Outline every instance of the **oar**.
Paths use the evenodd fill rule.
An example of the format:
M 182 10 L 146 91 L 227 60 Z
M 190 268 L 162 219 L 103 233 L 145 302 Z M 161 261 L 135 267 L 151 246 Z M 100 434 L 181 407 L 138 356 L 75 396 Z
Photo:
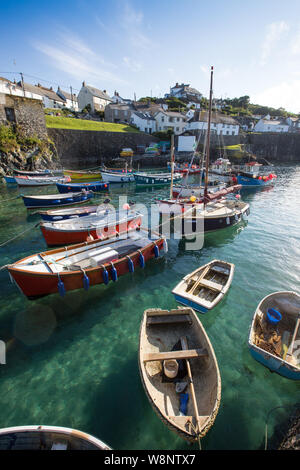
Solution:
M 293 349 L 294 345 L 295 339 L 297 335 L 298 330 L 300 322 L 300 314 L 299 312 L 295 328 L 292 339 L 291 343 L 286 356 L 292 356 Z
M 193 381 L 189 360 L 187 359 L 186 358 L 186 362 L 188 373 L 188 374 L 190 381 L 190 387 L 194 409 L 198 426 L 198 431 L 200 435 L 200 433 L 201 425 L 199 415 L 197 403 L 195 393 Z M 181 342 L 181 345 L 183 350 L 187 350 L 188 348 L 188 344 L 187 339 L 186 337 L 182 337 L 180 338 Z

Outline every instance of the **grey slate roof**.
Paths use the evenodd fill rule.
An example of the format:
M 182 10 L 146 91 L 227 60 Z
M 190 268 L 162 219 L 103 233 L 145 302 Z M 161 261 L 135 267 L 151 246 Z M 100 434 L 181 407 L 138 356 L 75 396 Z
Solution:
M 108 101 L 112 101 L 112 100 L 109 96 L 109 95 L 102 91 L 94 87 L 87 85 L 85 85 L 85 89 L 86 88 L 90 91 L 92 95 L 99 98 L 104 99 Z

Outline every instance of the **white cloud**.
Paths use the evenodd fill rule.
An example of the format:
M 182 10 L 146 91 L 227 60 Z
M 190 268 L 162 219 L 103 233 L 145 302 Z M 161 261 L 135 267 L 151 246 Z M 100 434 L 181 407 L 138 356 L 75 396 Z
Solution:
M 251 103 L 258 104 L 272 107 L 276 109 L 281 107 L 291 112 L 298 113 L 300 112 L 300 97 L 299 93 L 300 85 L 300 80 L 294 80 L 289 82 L 285 81 L 266 89 L 261 92 L 257 94 L 251 95 Z
M 116 65 L 105 60 L 103 56 L 95 52 L 79 37 L 67 32 L 62 34 L 57 34 L 58 40 L 55 45 L 38 42 L 34 43 L 34 47 L 52 60 L 53 65 L 76 79 L 88 81 L 96 83 L 100 81 L 108 81 L 116 83 L 125 83 L 116 72 Z
M 144 33 L 144 27 L 143 23 L 144 17 L 143 13 L 138 11 L 134 10 L 132 6 L 128 3 L 125 3 L 124 12 L 121 21 L 121 25 L 125 31 L 126 36 L 131 44 L 134 47 L 146 50 L 151 49 L 154 45 L 153 41 Z
M 263 42 L 261 54 L 260 64 L 265 66 L 267 59 L 268 59 L 275 44 L 279 42 L 285 32 L 289 31 L 289 25 L 284 21 L 277 21 L 279 22 L 274 22 L 266 26 L 267 31 Z

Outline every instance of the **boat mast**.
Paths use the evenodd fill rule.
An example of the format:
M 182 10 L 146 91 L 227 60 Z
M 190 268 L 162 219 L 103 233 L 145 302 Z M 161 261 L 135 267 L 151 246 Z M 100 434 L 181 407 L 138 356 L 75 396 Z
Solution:
M 212 95 L 213 75 L 213 65 L 211 68 L 210 89 L 209 104 L 208 125 L 207 141 L 206 146 L 206 171 L 205 178 L 204 199 L 204 204 L 205 206 L 207 196 L 208 180 L 209 159 L 210 136 L 210 127 L 211 119 L 212 99 Z
M 174 134 L 172 134 L 171 139 L 171 178 L 170 195 L 170 199 L 174 198 L 173 197 L 173 176 L 175 163 L 174 148 Z

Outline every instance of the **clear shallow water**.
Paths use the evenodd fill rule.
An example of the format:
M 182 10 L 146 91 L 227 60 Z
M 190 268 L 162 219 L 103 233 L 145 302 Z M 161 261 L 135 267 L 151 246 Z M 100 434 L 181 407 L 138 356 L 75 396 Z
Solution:
M 277 290 L 294 290 L 299 292 L 300 218 L 298 202 L 300 197 L 300 166 L 272 168 L 278 175 L 275 188 L 243 191 L 242 198 L 249 202 L 251 211 L 248 223 L 206 236 L 203 249 L 199 251 L 186 251 L 183 241 L 169 240 L 169 252 L 162 259 L 150 261 L 144 269 L 120 278 L 117 283 L 110 282 L 108 286 L 97 286 L 87 291 L 69 292 L 63 300 L 58 294 L 29 302 L 10 282 L 7 271 L 0 271 L 0 339 L 8 342 L 7 365 L 0 365 L 0 427 L 34 424 L 43 424 L 73 427 L 97 436 L 115 449 L 198 449 L 197 445 L 192 447 L 166 428 L 154 412 L 145 394 L 140 380 L 137 362 L 139 326 L 144 310 L 152 307 L 177 308 L 171 290 L 184 275 L 214 258 L 222 259 L 235 263 L 235 273 L 232 285 L 227 296 L 214 310 L 205 315 L 199 315 L 212 343 L 218 360 L 222 381 L 222 396 L 220 409 L 214 425 L 202 442 L 203 449 L 256 449 L 263 444 L 267 412 L 275 407 L 283 406 L 272 413 L 268 422 L 270 436 L 274 426 L 289 415 L 290 407 L 299 402 L 299 384 L 272 373 L 251 358 L 247 344 L 250 323 L 257 304 L 265 295 Z M 38 215 L 28 216 L 21 198 L 1 203 L 0 210 L 0 244 L 39 222 Z M 0 249 L 0 266 L 36 252 L 46 250 L 46 245 L 38 228 L 33 229 Z M 135 191 L 135 185 L 112 187 L 110 193 L 111 202 L 117 204 L 119 195 L 127 195 L 129 200 L 149 206 L 156 195 L 168 195 L 169 189 L 141 190 Z M 9 189 L 2 183 L 0 190 L 2 200 L 14 197 L 21 193 L 56 193 L 55 187 L 35 189 Z

